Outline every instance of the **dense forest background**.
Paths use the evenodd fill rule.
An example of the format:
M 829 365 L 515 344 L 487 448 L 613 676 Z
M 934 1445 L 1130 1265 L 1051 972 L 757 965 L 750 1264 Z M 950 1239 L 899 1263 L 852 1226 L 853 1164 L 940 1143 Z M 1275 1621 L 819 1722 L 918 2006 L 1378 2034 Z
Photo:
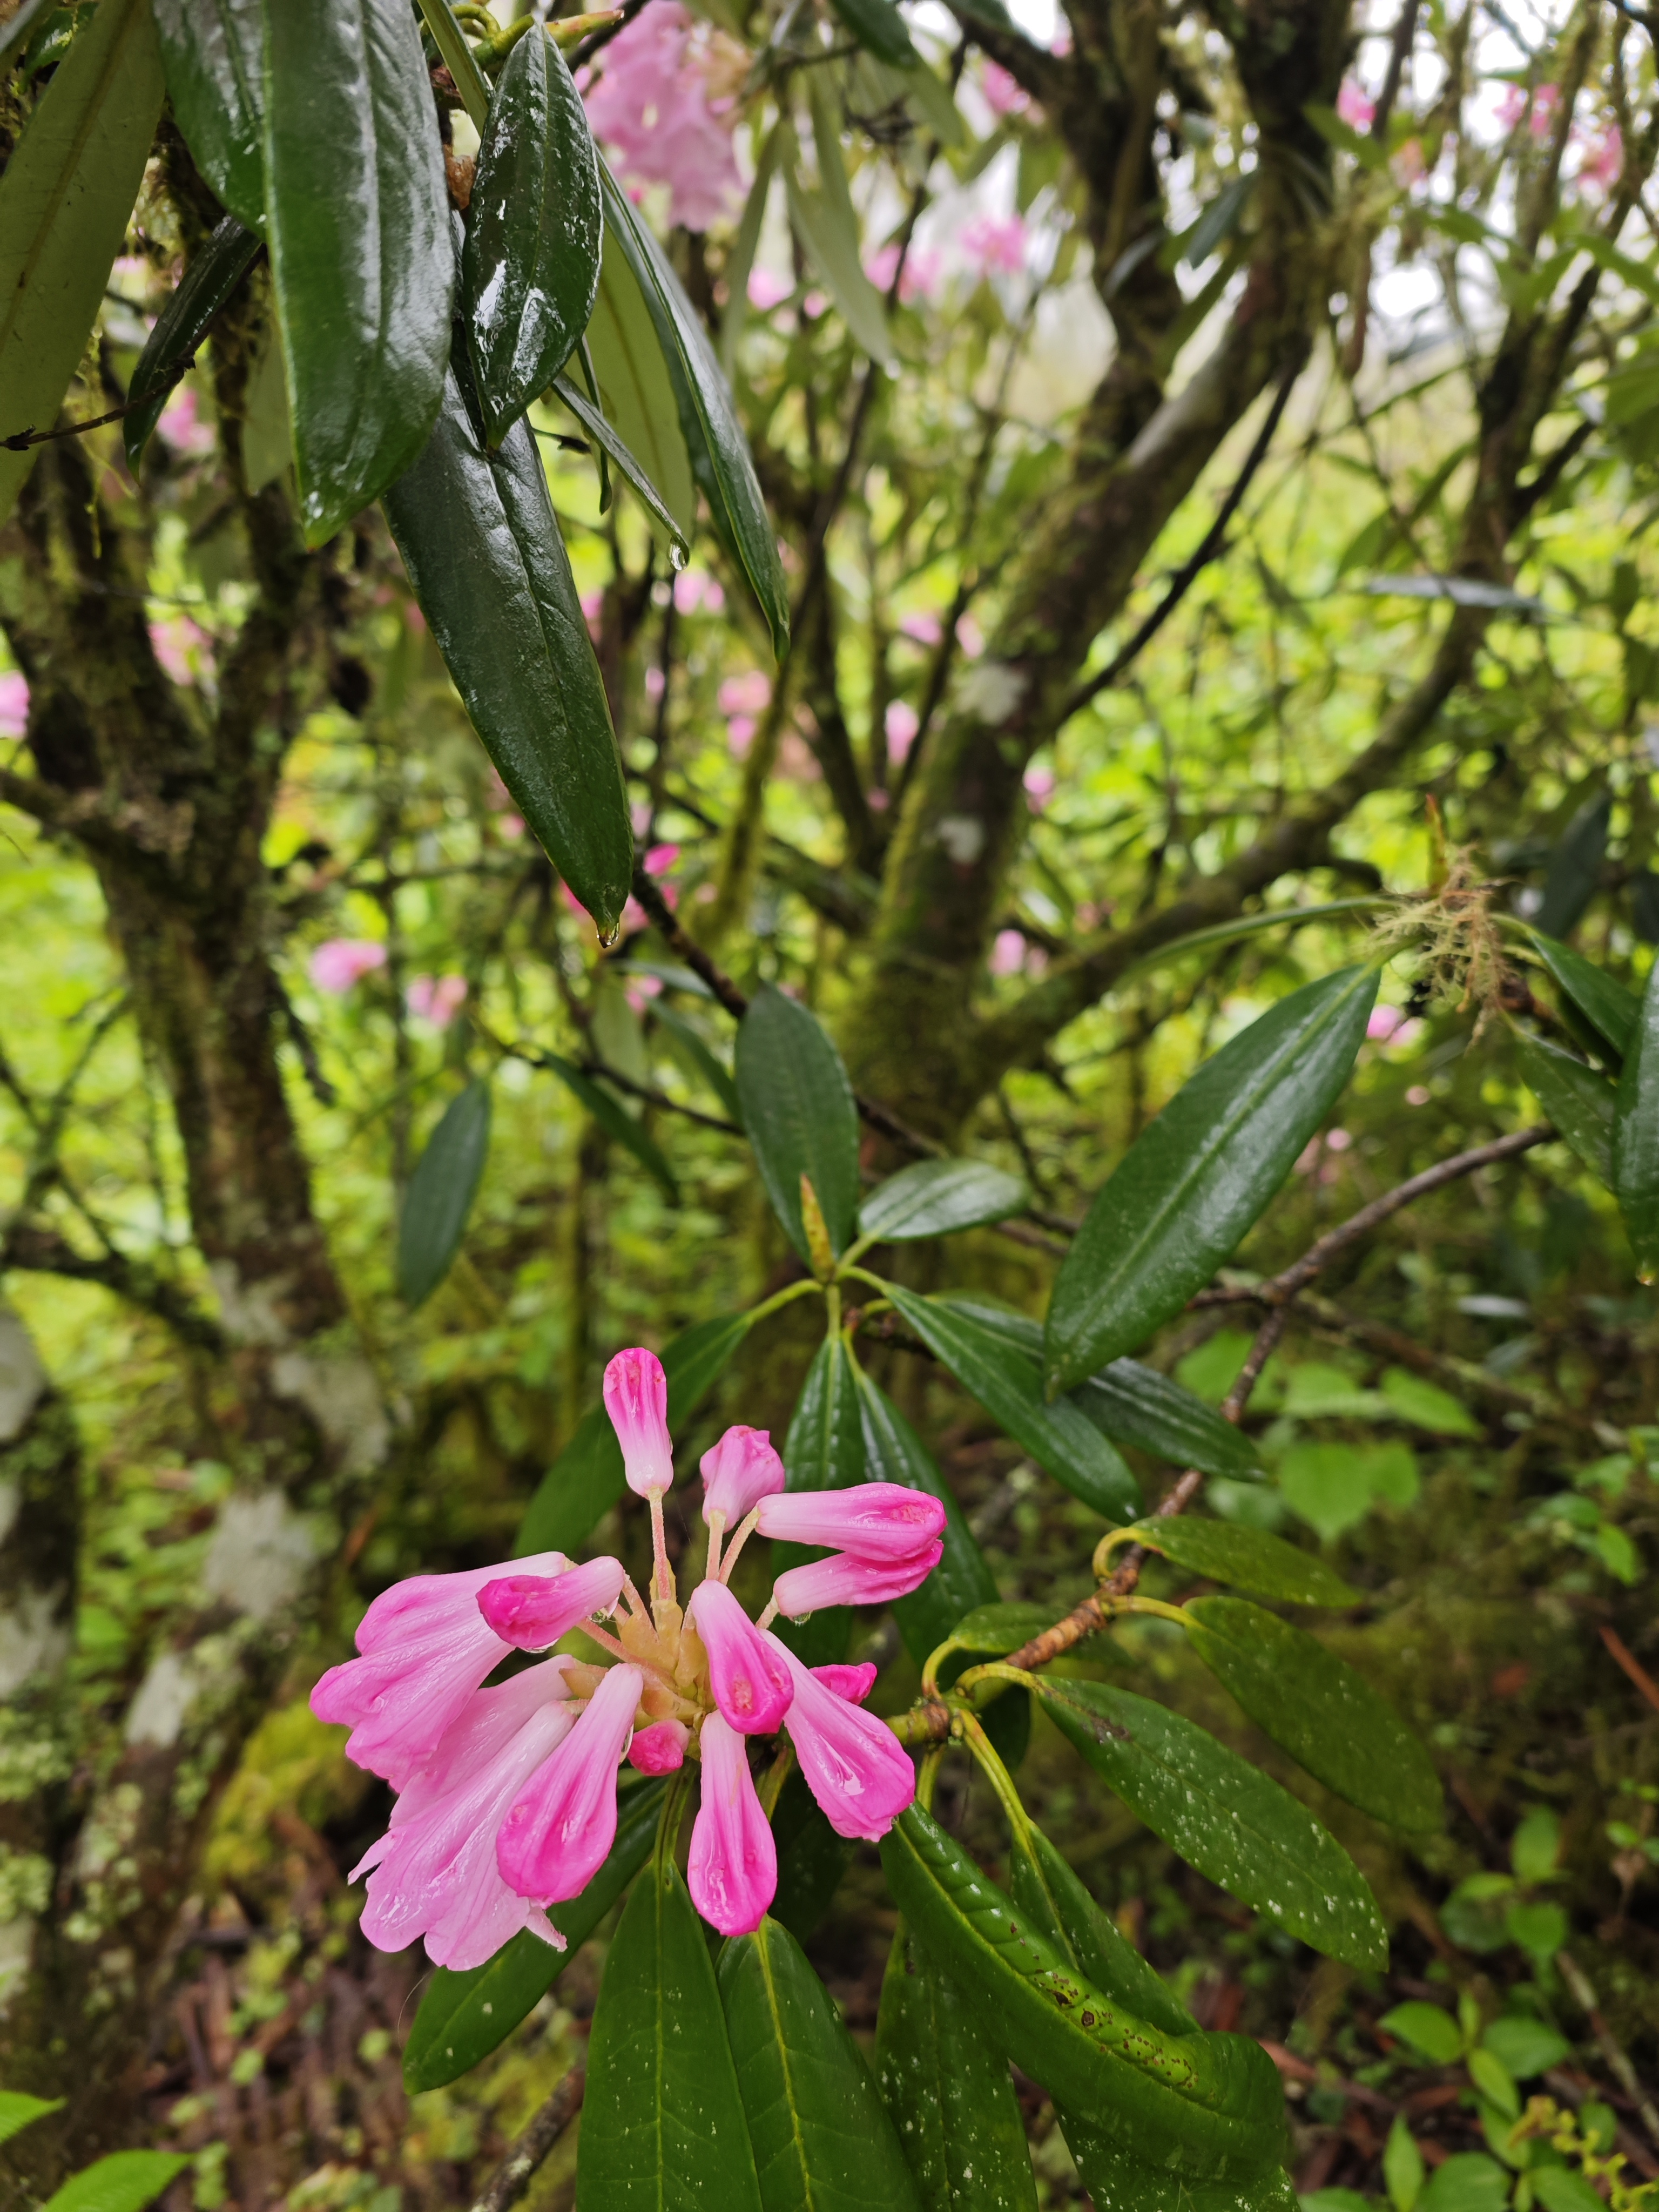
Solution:
M 191 2154 L 167 2212 L 425 2212 L 471 2202 L 580 2045 L 603 1937 L 487 2066 L 408 2098 L 398 2054 L 424 1966 L 371 1951 L 344 1875 L 385 1819 L 306 1698 L 367 1602 L 398 1577 L 511 1553 L 527 1504 L 581 1418 L 606 1359 L 785 1286 L 799 1273 L 735 1123 L 732 1008 L 771 981 L 836 1039 L 866 1114 L 872 1178 L 932 1145 L 1018 1174 L 1030 1212 L 951 1248 L 950 1279 L 1023 1312 L 1128 1144 L 1206 1056 L 1296 986 L 1377 948 L 1391 957 L 1366 1045 L 1334 1115 L 1216 1285 L 1146 1355 L 1219 1403 L 1255 1330 L 1250 1286 L 1433 1164 L 1555 1117 L 1528 1091 L 1516 1033 L 1571 1048 L 1588 1034 L 1528 929 L 1639 989 L 1659 939 L 1659 636 L 1648 593 L 1659 515 L 1654 25 L 1639 8 L 1414 0 L 981 0 L 907 9 L 914 53 L 871 53 L 858 10 L 659 0 L 582 79 L 596 135 L 635 184 L 726 366 L 784 550 L 794 644 L 781 665 L 726 553 L 707 528 L 682 566 L 556 405 L 536 410 L 629 775 L 641 877 L 618 942 L 566 896 L 467 726 L 378 509 L 315 552 L 296 527 L 280 363 L 262 261 L 215 326 L 134 474 L 118 424 L 41 446 L 0 544 L 0 2085 L 70 2100 L 64 2124 L 0 2150 L 7 2203 L 34 2203 L 68 2161 L 143 2142 Z M 1633 2184 L 1659 2177 L 1659 1330 L 1617 1211 L 1595 1167 L 1559 1139 L 1502 1148 L 1349 1243 L 1289 1309 L 1245 1421 L 1269 1479 L 1209 1482 L 1208 1508 L 1328 1554 L 1366 1595 L 1322 1633 L 1387 1689 L 1431 1747 L 1449 1791 L 1445 1832 L 1409 1844 L 1313 1790 L 1366 1872 L 1394 1934 L 1385 1976 L 1322 1962 L 1182 1867 L 1039 1723 L 1022 1782 L 1092 1891 L 1209 2027 L 1242 2027 L 1279 2055 L 1296 2118 L 1297 2185 L 1400 2211 L 1531 2202 L 1515 2162 L 1497 2157 L 1480 2035 Z M 869 1367 L 934 1449 L 1008 1599 L 1072 1603 L 1103 1527 L 890 1324 L 861 1340 Z M 118 408 L 146 330 L 220 211 L 165 114 L 67 420 Z M 398 1221 L 427 1141 L 477 1079 L 491 1085 L 487 1162 L 459 1258 L 417 1309 L 399 1291 Z M 678 1441 L 683 1466 L 732 1419 L 783 1436 L 810 1348 L 797 1305 L 757 1328 Z M 872 1851 L 854 1855 L 808 1946 L 857 2033 L 871 2029 L 890 1922 Z M 1089 1663 L 1132 1670 L 1292 1773 L 1156 1620 L 1137 1621 Z M 19 52 L 0 84 L 0 151 L 40 92 L 72 10 Z M 1039 2091 L 1024 2106 L 1045 2205 L 1081 2198 Z M 880 1613 L 852 1635 L 884 1668 L 878 1708 L 914 1696 L 915 1667 Z M 951 1824 L 994 1862 L 994 1809 L 946 1765 Z M 570 2200 L 574 2135 L 536 2179 L 538 2212 Z M 445 100 L 458 198 L 468 188 L 467 126 Z M 939 1245 L 909 1247 L 901 1279 L 944 1280 Z

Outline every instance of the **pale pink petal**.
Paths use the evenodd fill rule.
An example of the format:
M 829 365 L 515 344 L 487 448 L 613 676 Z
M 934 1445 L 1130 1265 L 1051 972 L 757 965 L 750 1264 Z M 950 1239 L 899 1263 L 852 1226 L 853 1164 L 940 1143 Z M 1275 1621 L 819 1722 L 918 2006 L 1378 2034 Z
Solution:
M 771 1639 L 789 1668 L 796 1695 L 785 1723 L 809 1789 L 835 1831 L 845 1838 L 878 1840 L 914 1799 L 915 1775 L 908 1756 L 884 1723 L 837 1697 L 775 1638 Z
M 30 696 L 28 683 L 21 672 L 15 671 L 0 672 L 0 738 L 21 738 L 26 732 Z
M 618 1601 L 623 1579 L 623 1565 L 614 1558 L 603 1557 L 551 1577 L 523 1574 L 498 1578 L 485 1585 L 477 1598 L 477 1608 L 494 1632 L 506 1643 L 524 1650 L 545 1650 L 586 1619 L 612 1613 Z
M 879 1564 L 860 1560 L 842 1553 L 789 1570 L 777 1578 L 772 1592 L 780 1611 L 794 1620 L 833 1605 L 867 1606 L 879 1604 L 910 1594 L 924 1582 L 942 1555 L 942 1543 L 935 1539 L 910 1558 Z
M 705 1486 L 704 1520 L 715 1512 L 723 1515 L 726 1529 L 734 1529 L 765 1496 L 783 1491 L 786 1477 L 782 1462 L 769 1440 L 769 1432 L 734 1424 L 701 1459 L 700 1468 Z
M 884 712 L 884 726 L 889 759 L 895 763 L 902 763 L 918 732 L 920 723 L 916 710 L 904 700 L 894 700 L 889 703 Z
M 702 1917 L 728 1938 L 749 1934 L 759 1925 L 776 1893 L 777 1870 L 775 1839 L 754 1787 L 744 1736 L 727 1724 L 718 1712 L 706 1716 L 701 1730 L 702 1783 L 700 1808 L 694 1825 L 689 1855 L 688 1882 L 692 1899 Z
M 506 1681 L 475 1692 L 424 1765 L 405 1782 L 394 1803 L 390 1824 L 398 1826 L 458 1786 L 489 1763 L 536 1712 L 550 1699 L 565 1699 L 570 1695 L 565 1674 L 574 1662 L 557 1656 L 526 1669 Z
M 495 1859 L 504 1881 L 516 1892 L 544 1905 L 579 1895 L 607 1856 L 616 1836 L 617 1766 L 630 1741 L 645 1674 L 638 1666 L 619 1665 L 605 1674 L 569 1735 L 516 1796 L 495 1834 Z
M 945 1517 L 943 1502 L 926 1492 L 896 1482 L 871 1481 L 840 1490 L 784 1492 L 761 1499 L 757 1528 L 763 1535 L 799 1544 L 835 1547 L 875 1564 L 910 1559 L 943 1530 Z
M 666 1424 L 666 1383 L 660 1361 L 648 1350 L 635 1347 L 617 1353 L 606 1366 L 603 1386 L 604 1402 L 623 1449 L 626 1480 L 637 1496 L 660 1496 L 673 1482 L 672 1446 Z

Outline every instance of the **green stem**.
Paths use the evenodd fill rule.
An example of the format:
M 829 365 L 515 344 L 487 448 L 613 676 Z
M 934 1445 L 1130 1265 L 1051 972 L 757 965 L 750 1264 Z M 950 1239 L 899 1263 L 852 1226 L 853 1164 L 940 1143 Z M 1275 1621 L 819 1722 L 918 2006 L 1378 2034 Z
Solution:
M 689 1769 L 683 1765 L 671 1778 L 660 1815 L 653 1855 L 653 1864 L 659 1880 L 665 1867 L 674 1861 L 686 1805 Z
M 481 134 L 484 130 L 490 99 L 489 88 L 448 0 L 418 0 L 422 12 L 469 116 Z
M 748 1311 L 745 1318 L 750 1327 L 793 1300 L 821 1288 L 815 1279 L 807 1279 L 793 1283 Z

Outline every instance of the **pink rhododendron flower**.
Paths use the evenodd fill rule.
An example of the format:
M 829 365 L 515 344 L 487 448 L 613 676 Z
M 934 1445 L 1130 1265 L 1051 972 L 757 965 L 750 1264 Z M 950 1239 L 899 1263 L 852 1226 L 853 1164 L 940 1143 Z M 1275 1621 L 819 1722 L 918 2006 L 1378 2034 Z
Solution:
M 645 854 L 644 864 L 647 874 L 654 878 L 665 876 L 675 866 L 682 849 L 678 844 L 660 843 L 650 847 Z
M 755 267 L 750 273 L 746 289 L 749 304 L 759 313 L 767 313 L 791 296 L 795 289 L 793 280 L 764 267 Z
M 636 1346 L 617 1355 L 606 1370 L 605 1394 L 630 1485 L 651 1502 L 654 1564 L 648 1607 L 613 1557 L 574 1565 L 556 1552 L 398 1584 L 374 1601 L 358 1626 L 358 1656 L 325 1674 L 311 1699 L 318 1717 L 349 1728 L 349 1755 L 390 1780 L 398 1794 L 388 1827 L 356 1870 L 369 1877 L 363 1929 L 380 1947 L 398 1950 L 421 1936 L 434 1961 L 459 1970 L 481 1964 L 525 1928 L 562 1948 L 547 1908 L 586 1889 L 615 1844 L 619 1765 L 664 1776 L 694 1759 L 704 1770 L 690 1850 L 690 1893 L 709 1923 L 728 1936 L 754 1929 L 771 1903 L 777 1881 L 775 1846 L 750 1772 L 745 1739 L 786 1729 L 809 1788 L 840 1835 L 878 1838 L 914 1797 L 913 1765 L 888 1725 L 861 1710 L 877 1676 L 873 1663 L 805 1669 L 766 1627 L 798 1587 L 785 1575 L 759 1621 L 751 1621 L 727 1583 L 732 1565 L 764 1510 L 791 1540 L 836 1547 L 833 1557 L 798 1571 L 826 1584 L 812 1602 L 863 1602 L 915 1589 L 940 1557 L 941 1503 L 903 1485 L 877 1483 L 791 1498 L 766 1432 L 733 1425 L 704 1458 L 709 1567 L 682 1615 L 667 1556 L 660 1501 L 673 1474 L 661 1363 Z M 604 1664 L 555 1656 L 486 1687 L 484 1680 L 515 1651 L 539 1650 L 580 1626 Z M 721 1523 L 739 1523 L 723 1564 Z
M 897 764 L 905 759 L 920 728 L 919 718 L 915 708 L 906 701 L 896 699 L 889 702 L 884 713 L 884 726 L 889 759 Z
M 307 969 L 313 988 L 331 995 L 344 995 L 365 975 L 385 966 L 387 956 L 386 945 L 373 940 L 327 940 L 314 950 Z
M 1419 181 L 1427 173 L 1427 163 L 1420 139 L 1413 137 L 1402 144 L 1391 157 L 1390 169 L 1397 183 L 1404 187 Z
M 941 622 L 937 615 L 923 611 L 908 614 L 902 617 L 899 625 L 900 634 L 913 641 L 928 647 L 936 647 L 940 641 L 943 633 Z
M 1528 122 L 1529 132 L 1534 141 L 1541 143 L 1551 135 L 1563 98 L 1560 86 L 1547 82 L 1539 88 L 1534 96 Z
M 568 1733 L 519 1790 L 495 1834 L 495 1855 L 501 1876 L 516 1893 L 544 1905 L 578 1896 L 607 1856 L 616 1836 L 617 1766 L 629 1743 L 645 1675 L 638 1666 L 622 1664 L 607 1672 Z
M 775 1894 L 777 1878 L 776 1850 L 772 1830 L 760 1804 L 750 1770 L 744 1738 L 716 1712 L 705 1717 L 701 1733 L 702 1772 L 700 1808 L 693 1829 L 688 1866 L 688 1884 L 696 1908 L 710 1924 L 729 1937 L 750 1934 L 759 1925 Z
M 604 1404 L 622 1445 L 627 1482 L 637 1496 L 659 1497 L 673 1484 L 672 1447 L 666 1424 L 666 1381 L 660 1361 L 651 1352 L 637 1348 L 617 1353 L 606 1366 L 603 1387 Z
M 738 676 L 726 678 L 720 684 L 717 696 L 720 711 L 725 714 L 758 714 L 771 703 L 772 688 L 769 678 L 761 671 L 752 670 Z
M 757 1629 L 731 1591 L 720 1582 L 705 1580 L 694 1593 L 687 1612 L 708 1655 L 710 1684 L 717 1708 L 733 1729 L 747 1735 L 775 1733 L 792 1703 L 793 1691 L 788 1672 L 775 1657 L 776 1642 Z
M 18 671 L 0 672 L 0 737 L 20 738 L 26 732 L 30 695 L 27 681 Z
M 1336 105 L 1337 114 L 1343 122 L 1357 131 L 1369 131 L 1374 122 L 1376 112 L 1375 104 L 1352 79 L 1345 79 L 1340 88 Z
M 981 629 L 971 613 L 963 615 L 956 627 L 957 641 L 965 657 L 970 660 L 978 659 L 983 654 L 985 641 Z
M 181 686 L 192 685 L 206 671 L 209 641 L 207 635 L 189 616 L 175 615 L 149 623 L 149 633 L 156 659 L 172 682 Z
M 832 1606 L 872 1606 L 911 1594 L 927 1577 L 942 1556 L 943 1545 L 937 1538 L 907 1558 L 890 1562 L 868 1561 L 844 1553 L 793 1568 L 778 1577 L 774 1586 L 774 1600 L 782 1614 L 797 1620 Z
M 719 1516 L 725 1528 L 735 1528 L 768 1496 L 784 1490 L 786 1477 L 782 1462 L 770 1443 L 769 1432 L 733 1425 L 702 1456 L 699 1464 L 705 1486 L 703 1513 L 706 1522 Z
M 453 974 L 436 978 L 422 975 L 412 979 L 405 993 L 406 1004 L 412 1014 L 428 1020 L 440 1029 L 447 1027 L 468 996 L 468 984 L 464 977 Z
M 1028 803 L 1033 811 L 1041 811 L 1053 793 L 1055 785 L 1055 777 L 1053 769 L 1046 766 L 1033 764 L 1025 769 L 1023 778 L 1023 786 Z
M 992 975 L 1005 976 L 1021 972 L 1025 966 L 1028 950 L 1027 941 L 1020 930 L 1005 929 L 996 933 L 988 964 Z
M 1381 1005 L 1375 1007 L 1368 1018 L 1366 1036 L 1374 1042 L 1407 1045 L 1421 1034 L 1423 1023 L 1397 1006 Z
M 621 174 L 634 187 L 665 184 L 670 191 L 670 222 L 702 232 L 729 213 L 743 189 L 732 146 L 734 94 L 741 80 L 718 33 L 696 21 L 678 0 L 655 0 L 602 52 L 596 83 L 585 94 L 587 118 L 595 134 L 617 151 Z
M 939 1499 L 908 1486 L 884 1481 L 869 1481 L 844 1489 L 775 1493 L 760 1500 L 757 1527 L 768 1537 L 814 1547 L 833 1547 L 868 1562 L 885 1563 L 905 1559 L 919 1553 L 944 1529 L 945 1509 Z
M 1012 75 L 999 64 L 988 58 L 981 65 L 981 88 L 988 104 L 999 117 L 1024 112 L 1030 104 L 1030 96 Z
M 848 1838 L 878 1839 L 914 1799 L 915 1778 L 910 1759 L 885 1724 L 840 1698 L 773 1638 L 790 1671 L 796 1693 L 785 1724 L 809 1789 L 836 1832 Z
M 189 383 L 178 385 L 156 422 L 157 430 L 174 453 L 185 458 L 200 458 L 214 450 L 216 434 L 212 424 L 200 419 L 197 392 Z
M 723 589 L 718 580 L 702 571 L 687 568 L 675 577 L 672 588 L 673 603 L 678 612 L 684 615 L 706 611 L 712 614 L 718 614 L 724 610 L 725 599 Z
M 902 272 L 900 264 L 901 247 L 896 240 L 890 240 L 875 251 L 865 263 L 866 273 L 874 289 L 884 295 L 890 291 L 896 274 L 899 278 L 899 299 L 902 305 L 911 305 L 919 298 L 932 300 L 937 297 L 944 276 L 943 258 L 937 252 L 912 244 L 904 258 Z
M 745 757 L 755 733 L 757 725 L 754 718 L 745 715 L 736 715 L 730 718 L 727 731 L 729 748 L 734 758 L 740 760 Z M 705 886 L 711 896 L 714 894 L 713 884 Z
M 1623 172 L 1625 159 L 1622 133 L 1618 124 L 1611 124 L 1597 142 L 1594 142 L 1586 153 L 1578 172 L 1579 180 L 1595 185 L 1599 190 L 1607 191 L 1617 183 Z
M 1024 268 L 1027 239 L 1026 225 L 1018 213 L 1002 217 L 981 216 L 967 225 L 961 236 L 962 252 L 985 274 L 1019 274 Z

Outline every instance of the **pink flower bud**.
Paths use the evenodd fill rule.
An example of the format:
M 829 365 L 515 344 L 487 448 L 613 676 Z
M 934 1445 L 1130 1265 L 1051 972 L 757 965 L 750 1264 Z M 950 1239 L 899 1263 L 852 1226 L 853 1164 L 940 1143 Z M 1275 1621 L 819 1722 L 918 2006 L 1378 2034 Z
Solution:
M 757 1929 L 773 1899 L 777 1884 L 775 1845 L 771 1828 L 762 1809 L 750 1771 L 745 1739 L 716 1712 L 705 1717 L 701 1732 L 702 1777 L 701 1802 L 690 1846 L 688 1876 L 691 1899 L 703 1918 L 727 1937 L 744 1936 Z
M 942 1556 L 943 1544 L 935 1538 L 909 1559 L 878 1564 L 860 1560 L 842 1553 L 788 1571 L 776 1579 L 773 1594 L 779 1610 L 793 1620 L 833 1605 L 873 1606 L 910 1594 L 924 1581 Z
M 757 1525 L 762 1534 L 801 1544 L 831 1547 L 871 1564 L 908 1559 L 943 1530 L 945 1516 L 942 1502 L 924 1492 L 890 1482 L 869 1482 L 843 1490 L 799 1492 L 766 1498 L 762 1501 Z
M 795 1694 L 785 1723 L 809 1789 L 834 1830 L 844 1838 L 878 1840 L 915 1797 L 915 1772 L 908 1756 L 884 1723 L 837 1697 L 775 1638 L 767 1638 L 788 1667 Z
M 660 1361 L 648 1350 L 635 1348 L 620 1352 L 609 1362 L 604 1376 L 603 1400 L 621 1444 L 628 1486 L 641 1497 L 661 1496 L 673 1483 L 672 1447 L 666 1424 L 666 1383 Z
M 787 1670 L 775 1659 L 773 1640 L 757 1629 L 729 1589 L 716 1581 L 705 1580 L 695 1589 L 687 1611 L 708 1655 L 711 1685 L 717 1706 L 732 1727 L 744 1734 L 768 1734 L 780 1727 L 793 1692 Z
M 615 1611 L 624 1574 L 619 1560 L 604 1557 L 550 1577 L 532 1575 L 508 1576 L 489 1583 L 478 1595 L 477 1609 L 501 1640 L 520 1650 L 545 1650 L 583 1620 Z
M 835 1695 L 853 1705 L 862 1705 L 867 1698 L 877 1678 L 878 1668 L 872 1662 L 857 1663 L 833 1663 L 812 1668 L 811 1673 Z
M 733 1425 L 702 1458 L 700 1467 L 705 1486 L 704 1518 L 717 1511 L 724 1516 L 726 1528 L 734 1528 L 763 1498 L 783 1490 L 786 1478 L 782 1462 L 769 1443 L 769 1432 Z
M 684 1723 L 667 1718 L 635 1731 L 628 1752 L 629 1762 L 642 1773 L 659 1776 L 678 1769 L 683 1764 L 690 1731 Z
M 611 1850 L 617 1825 L 617 1769 L 630 1738 L 645 1674 L 639 1667 L 621 1664 L 606 1674 L 569 1735 L 519 1793 L 501 1824 L 495 1839 L 496 1861 L 502 1880 L 518 1894 L 544 1905 L 574 1897 L 583 1890 Z

